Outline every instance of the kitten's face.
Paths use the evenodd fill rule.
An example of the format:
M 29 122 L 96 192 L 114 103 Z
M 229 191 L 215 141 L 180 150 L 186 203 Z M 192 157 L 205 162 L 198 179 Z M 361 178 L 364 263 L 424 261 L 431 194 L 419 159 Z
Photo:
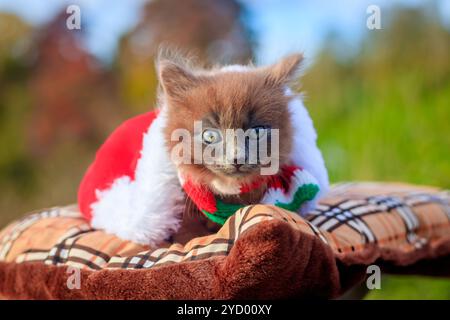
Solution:
M 191 141 L 183 141 L 189 163 L 178 164 L 178 168 L 183 174 L 188 175 L 200 183 L 226 186 L 238 183 L 249 183 L 261 174 L 261 169 L 273 166 L 273 161 L 268 163 L 267 159 L 262 159 L 261 153 L 277 157 L 279 166 L 283 165 L 288 159 L 292 143 L 292 134 L 288 104 L 290 98 L 285 95 L 286 83 L 301 61 L 301 56 L 292 56 L 271 67 L 265 68 L 251 68 L 240 70 L 226 69 L 209 72 L 190 72 L 171 62 L 164 62 L 160 69 L 160 75 L 164 93 L 164 100 L 167 105 L 168 118 L 165 130 L 166 140 L 171 152 L 181 141 L 172 141 L 172 133 L 177 129 L 185 129 L 190 133 Z

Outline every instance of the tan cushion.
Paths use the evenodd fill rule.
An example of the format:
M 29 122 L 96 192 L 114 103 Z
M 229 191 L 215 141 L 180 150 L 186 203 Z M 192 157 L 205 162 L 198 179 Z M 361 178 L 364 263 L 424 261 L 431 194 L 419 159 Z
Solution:
M 283 243 L 272 229 L 265 227 L 270 222 L 283 225 L 291 233 L 322 243 L 324 252 L 329 250 L 334 256 L 336 266 L 368 265 L 379 259 L 394 266 L 408 266 L 420 260 L 446 256 L 450 253 L 450 197 L 448 192 L 434 188 L 392 183 L 347 183 L 333 186 L 332 190 L 320 203 L 317 209 L 304 219 L 295 214 L 273 206 L 260 205 L 248 206 L 236 212 L 216 234 L 193 239 L 185 245 L 177 244 L 164 244 L 158 248 L 152 248 L 125 241 L 104 232 L 92 229 L 79 213 L 76 206 L 59 207 L 34 213 L 13 223 L 0 232 L 0 260 L 14 265 L 31 262 L 57 266 L 75 266 L 86 270 L 117 269 L 149 269 L 187 262 L 197 262 L 216 257 L 228 257 L 238 239 L 245 238 L 249 231 L 264 227 L 271 244 Z M 339 287 L 326 292 L 342 293 L 347 285 L 340 283 Z M 310 252 L 308 258 L 312 261 L 316 252 Z M 326 254 L 320 254 L 326 260 Z M 281 292 L 280 297 L 287 295 Z

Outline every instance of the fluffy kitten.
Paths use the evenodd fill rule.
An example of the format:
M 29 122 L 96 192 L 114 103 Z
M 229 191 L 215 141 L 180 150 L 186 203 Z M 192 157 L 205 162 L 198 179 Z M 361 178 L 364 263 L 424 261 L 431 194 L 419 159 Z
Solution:
M 218 230 L 214 222 L 222 223 L 235 212 L 235 208 L 246 204 L 263 203 L 293 206 L 293 211 L 308 212 L 316 199 L 328 189 L 327 173 L 321 153 L 316 144 L 316 134 L 311 120 L 299 96 L 293 94 L 289 88 L 289 82 L 294 81 L 302 59 L 302 55 L 292 55 L 268 67 L 241 66 L 237 65 L 207 69 L 193 68 L 176 60 L 161 59 L 158 63 L 159 78 L 161 86 L 157 111 L 142 114 L 126 121 L 113 132 L 99 149 L 93 162 L 88 169 L 79 187 L 78 196 L 79 207 L 83 215 L 94 227 L 135 242 L 157 246 L 175 234 L 172 240 L 183 243 L 191 238 Z M 278 148 L 278 155 L 270 163 L 262 161 L 258 154 L 257 161 L 248 161 L 254 155 L 249 142 L 257 141 L 257 151 L 262 149 L 262 136 L 270 142 L 280 141 L 278 145 L 269 143 L 267 150 L 269 155 Z M 223 133 L 228 129 L 245 131 L 249 129 L 252 134 L 239 143 Z M 215 161 L 208 163 L 198 158 L 210 146 L 218 147 L 217 151 L 225 149 L 222 155 L 218 151 Z M 185 147 L 187 162 L 175 162 L 173 155 L 180 145 Z M 189 139 L 183 140 L 172 139 L 172 134 L 180 130 L 188 133 Z M 277 171 L 263 179 L 262 172 L 266 169 L 280 169 L 284 173 L 277 175 Z M 194 124 L 201 121 L 202 129 L 198 130 Z M 207 201 L 198 198 L 206 194 Z M 283 188 L 287 180 L 290 188 Z M 200 205 L 203 213 L 197 215 Z M 300 189 L 300 185 L 306 187 L 311 189 Z
M 171 140 L 172 131 L 181 128 L 186 129 L 195 137 L 193 122 L 201 121 L 205 129 L 220 133 L 221 139 L 220 144 L 224 147 L 230 142 L 225 139 L 227 129 L 238 129 L 247 130 L 253 128 L 268 130 L 279 129 L 279 166 L 290 164 L 295 137 L 292 122 L 292 113 L 288 104 L 294 99 L 287 86 L 296 79 L 303 57 L 299 53 L 287 57 L 272 66 L 258 68 L 251 66 L 230 66 L 208 70 L 192 68 L 182 63 L 162 58 L 158 64 L 160 81 L 162 88 L 160 95 L 160 104 L 166 108 L 167 116 L 166 126 L 164 130 L 166 142 L 170 151 L 180 142 Z M 264 183 L 251 192 L 237 195 L 233 193 L 237 185 L 250 184 L 260 176 L 262 163 L 237 163 L 238 158 L 226 159 L 225 154 L 213 164 L 198 163 L 191 144 L 190 162 L 177 165 L 178 174 L 191 177 L 197 184 L 204 185 L 225 203 L 252 204 L 260 202 L 265 190 Z M 196 206 L 187 197 L 182 227 L 175 237 L 176 241 L 183 242 L 195 236 L 217 230 L 219 226 L 207 220 L 202 214 L 198 214 Z M 315 149 L 315 132 L 313 137 L 304 137 Z M 318 166 L 323 165 L 323 161 L 319 158 Z M 208 144 L 203 143 L 203 149 Z

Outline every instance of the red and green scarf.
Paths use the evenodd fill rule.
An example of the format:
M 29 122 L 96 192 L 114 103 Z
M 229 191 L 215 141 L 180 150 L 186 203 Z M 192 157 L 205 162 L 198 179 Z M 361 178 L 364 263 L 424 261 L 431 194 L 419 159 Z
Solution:
M 251 192 L 265 184 L 266 190 L 260 203 L 274 205 L 290 211 L 297 212 L 301 209 L 302 205 L 309 201 L 313 200 L 319 191 L 319 185 L 314 177 L 308 172 L 302 168 L 294 166 L 284 166 L 278 175 L 270 176 L 262 176 L 251 184 L 241 185 L 238 192 L 240 194 Z M 216 223 L 223 225 L 228 218 L 245 205 L 237 204 L 227 204 L 220 200 L 207 186 L 194 184 L 188 177 L 181 180 L 184 191 L 195 204 L 198 208 L 207 218 Z

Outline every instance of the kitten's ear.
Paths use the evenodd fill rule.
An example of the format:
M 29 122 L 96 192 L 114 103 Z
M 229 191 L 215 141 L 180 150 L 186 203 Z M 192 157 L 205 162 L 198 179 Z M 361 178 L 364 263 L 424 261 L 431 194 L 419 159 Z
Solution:
M 268 82 L 277 85 L 282 85 L 287 83 L 292 80 L 296 77 L 299 70 L 304 57 L 303 58 L 303 54 L 295 54 L 287 56 L 280 61 L 271 66 L 269 66 L 267 72 L 268 72 L 267 79 Z
M 165 93 L 169 96 L 173 98 L 178 98 L 182 96 L 186 91 L 193 87 L 197 84 L 198 80 L 195 75 L 188 70 L 172 61 L 168 60 L 163 60 L 158 62 L 159 79 Z

